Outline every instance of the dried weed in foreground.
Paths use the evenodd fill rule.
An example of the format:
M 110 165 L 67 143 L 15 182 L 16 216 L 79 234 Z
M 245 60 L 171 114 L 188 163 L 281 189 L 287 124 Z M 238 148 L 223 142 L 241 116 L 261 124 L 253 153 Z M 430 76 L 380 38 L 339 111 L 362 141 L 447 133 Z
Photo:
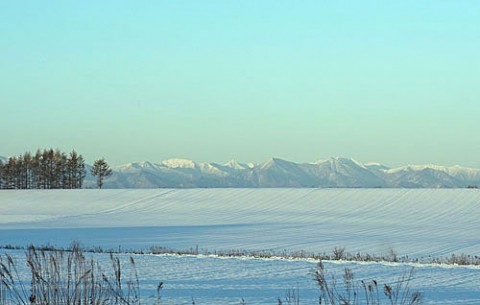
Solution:
M 353 271 L 345 267 L 340 284 L 335 274 L 327 274 L 323 263 L 320 261 L 317 268 L 314 273 L 316 282 L 320 290 L 319 304 L 332 305 L 356 305 L 360 304 L 365 305 L 419 305 L 422 301 L 422 295 L 420 292 L 411 290 L 410 283 L 414 275 L 413 268 L 403 275 L 393 284 L 385 284 L 381 285 L 375 280 L 355 282 Z
M 111 255 L 110 260 L 112 265 L 113 277 L 106 274 L 99 263 L 92 258 L 86 258 L 78 245 L 73 245 L 71 249 L 67 251 L 52 250 L 52 251 L 38 250 L 34 247 L 30 247 L 26 252 L 26 262 L 30 270 L 30 284 L 27 288 L 26 280 L 22 279 L 15 262 L 9 254 L 0 257 L 0 304 L 7 305 L 21 304 L 26 305 L 30 304 L 55 305 L 120 305 L 141 304 L 138 275 L 134 259 L 131 257 L 129 262 L 131 267 L 130 278 L 124 281 L 122 269 L 119 258 Z M 160 287 L 155 304 L 160 304 Z

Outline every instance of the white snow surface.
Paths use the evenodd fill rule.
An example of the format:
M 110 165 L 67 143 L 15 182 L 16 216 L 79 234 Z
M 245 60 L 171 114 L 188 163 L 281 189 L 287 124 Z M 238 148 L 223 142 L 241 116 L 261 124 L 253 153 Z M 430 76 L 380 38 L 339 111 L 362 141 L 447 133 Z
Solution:
M 101 246 L 105 248 L 143 248 L 155 245 L 185 250 L 198 245 L 200 249 L 249 249 L 304 250 L 330 253 L 334 247 L 346 247 L 347 251 L 377 254 L 386 254 L 391 248 L 399 254 L 414 257 L 440 256 L 462 253 L 477 256 L 480 252 L 480 191 L 473 189 L 182 189 L 137 189 L 125 190 L 0 191 L 0 243 L 18 245 L 36 244 L 67 245 L 74 239 L 87 246 Z M 192 304 L 192 296 L 197 304 L 238 304 L 243 297 L 247 304 L 276 304 L 277 297 L 284 298 L 286 289 L 300 287 L 301 304 L 318 304 L 318 292 L 311 272 L 315 267 L 314 261 L 272 259 L 218 258 L 214 257 L 135 255 L 144 299 L 153 298 L 158 280 L 166 283 L 161 304 Z M 391 263 L 364 263 L 326 262 L 327 270 L 335 271 L 339 277 L 345 267 L 351 268 L 358 279 L 371 280 L 393 284 L 399 276 L 411 267 L 415 266 L 415 275 L 411 287 L 424 293 L 424 304 L 480 304 L 480 267 L 445 266 Z M 22 260 L 22 251 L 10 251 L 15 260 Z M 108 264 L 108 254 L 94 254 L 99 259 Z M 129 256 L 122 256 L 125 263 Z
M 248 164 L 240 163 L 235 160 L 230 160 L 230 161 L 224 164 L 224 166 L 230 167 L 230 168 L 238 170 L 243 170 L 245 169 L 254 167 L 254 165 L 250 163 L 251 164 Z
M 412 257 L 439 256 L 462 253 L 476 255 L 480 253 L 480 191 L 476 189 L 137 189 L 133 190 L 104 190 L 0 191 L 0 230 L 57 229 L 70 229 L 63 233 L 67 242 L 70 236 L 66 232 L 73 232 L 81 238 L 81 232 L 89 232 L 94 228 L 103 228 L 86 241 L 95 244 L 100 241 L 114 246 L 133 247 L 158 245 L 179 249 L 189 248 L 196 245 L 211 249 L 249 249 L 304 250 L 329 253 L 336 246 L 346 247 L 348 251 L 381 254 L 393 249 L 400 255 L 408 255 Z M 112 228 L 122 231 L 124 235 L 106 240 L 102 233 L 108 235 Z M 142 234 L 142 239 L 134 239 L 134 234 Z M 56 240 L 44 240 L 52 243 Z
M 229 304 L 240 304 L 242 297 L 248 305 L 277 304 L 277 298 L 281 298 L 285 305 L 286 290 L 299 288 L 300 304 L 318 304 L 318 289 L 315 285 L 312 272 L 316 267 L 317 262 L 300 260 L 228 258 L 193 256 L 151 255 L 133 255 L 138 272 L 143 304 L 155 304 L 156 286 L 161 280 L 164 284 L 161 304 L 171 305 L 192 304 L 192 297 L 196 304 L 222 305 Z M 423 295 L 423 305 L 480 305 L 480 281 L 478 268 L 453 266 L 413 265 L 415 275 L 410 283 L 410 289 L 420 291 Z M 412 265 L 385 263 L 363 263 L 329 262 L 323 262 L 329 276 L 335 273 L 339 278 L 338 287 L 342 287 L 340 280 L 345 266 L 353 271 L 358 285 L 360 280 L 370 281 L 374 279 L 381 285 L 386 284 L 393 286 L 398 282 L 399 277 L 411 269 Z M 109 254 L 87 254 L 88 257 L 92 256 L 104 266 L 104 270 L 110 271 Z M 127 279 L 130 272 L 128 261 L 130 255 L 118 255 L 123 265 L 123 276 Z M 15 261 L 21 261 L 24 257 L 22 251 L 9 251 Z M 19 273 L 27 283 L 30 280 L 25 263 Z M 381 286 L 379 294 L 382 298 Z
M 169 168 L 190 168 L 192 169 L 196 167 L 196 165 L 194 161 L 186 159 L 169 159 L 167 160 L 162 161 L 162 162 L 163 165 Z

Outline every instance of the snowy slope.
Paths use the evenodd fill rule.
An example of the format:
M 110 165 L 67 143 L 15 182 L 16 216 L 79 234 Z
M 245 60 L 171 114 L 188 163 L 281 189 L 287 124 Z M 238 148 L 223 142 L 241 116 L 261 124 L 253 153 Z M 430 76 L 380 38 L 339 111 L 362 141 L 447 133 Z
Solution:
M 330 253 L 334 247 L 346 247 L 347 251 L 379 254 L 386 254 L 392 249 L 399 254 L 416 258 L 448 256 L 454 253 L 480 254 L 479 228 L 480 190 L 466 189 L 284 189 L 191 189 L 0 191 L 0 240 L 2 244 L 23 245 L 29 244 L 66 246 L 75 240 L 86 246 L 100 246 L 104 248 L 146 248 L 152 245 L 181 249 L 187 249 L 198 246 L 200 250 L 265 249 L 298 251 L 303 250 Z M 275 304 L 278 297 L 284 298 L 286 289 L 300 287 L 301 304 L 318 304 L 318 289 L 312 279 L 312 272 L 316 262 L 273 259 L 232 259 L 211 257 L 135 255 L 136 265 L 141 278 L 140 282 L 147 305 L 155 301 L 149 297 L 156 295 L 155 288 L 159 281 L 166 283 L 161 304 L 191 304 L 193 296 L 197 304 L 238 304 L 243 297 L 248 304 Z M 474 266 L 464 267 L 390 263 L 365 263 L 327 262 L 326 267 L 340 275 L 345 267 L 351 267 L 357 279 L 375 279 L 381 283 L 395 283 L 398 277 L 413 265 L 416 270 L 411 287 L 424 293 L 424 303 L 433 305 L 480 304 L 480 268 Z M 22 261 L 23 251 L 10 251 L 15 261 Z M 109 266 L 108 254 L 95 254 Z M 20 271 L 28 282 L 27 264 L 18 264 L 26 269 Z M 122 256 L 126 263 L 128 256 Z
M 480 251 L 479 229 L 480 191 L 472 189 L 309 189 L 159 189 L 151 190 L 5 191 L 0 191 L 0 230 L 4 230 L 2 234 L 3 243 L 23 243 L 36 234 L 39 241 L 68 243 L 73 239 L 86 239 L 89 243 L 115 247 L 120 244 L 132 247 L 159 245 L 184 249 L 197 245 L 212 249 L 285 249 L 327 252 L 337 246 L 343 246 L 353 253 L 358 251 L 383 254 L 394 248 L 400 255 L 419 257 L 431 255 L 442 256 L 458 253 L 477 255 Z M 34 228 L 63 228 L 62 235 L 53 240 L 44 240 Z M 122 233 L 109 238 L 112 228 Z M 91 229 L 104 228 L 98 231 Z
M 379 172 L 384 171 L 390 169 L 389 167 L 380 163 L 373 162 L 369 162 L 364 165 L 365 167 L 373 172 Z
M 270 187 L 299 187 L 316 188 L 335 187 L 350 188 L 354 187 L 371 188 L 463 188 L 469 186 L 480 186 L 480 169 L 465 168 L 458 166 L 449 167 L 429 165 L 419 165 L 390 168 L 384 165 L 376 163 L 371 163 L 364 165 L 352 159 L 344 158 L 332 158 L 311 163 L 297 163 L 277 158 L 273 158 L 257 165 L 251 164 L 239 163 L 233 160 L 225 164 L 211 163 L 197 163 L 191 160 L 183 159 L 170 159 L 157 164 L 148 162 L 134 163 L 113 167 L 114 174 L 105 181 L 105 188 L 187 188 L 204 187 L 208 188 L 227 187 L 251 187 L 255 188 Z M 92 177 L 85 185 L 94 188 L 95 182 Z

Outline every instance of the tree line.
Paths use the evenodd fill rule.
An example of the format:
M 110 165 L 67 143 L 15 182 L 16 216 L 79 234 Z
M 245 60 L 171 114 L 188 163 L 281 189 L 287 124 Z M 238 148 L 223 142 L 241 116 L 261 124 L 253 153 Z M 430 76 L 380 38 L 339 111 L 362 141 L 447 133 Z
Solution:
M 73 150 L 69 155 L 59 150 L 47 149 L 39 150 L 34 154 L 27 152 L 18 156 L 9 157 L 5 164 L 0 163 L 0 189 L 74 189 L 81 188 L 86 174 L 84 158 Z
M 78 189 L 82 188 L 86 172 L 84 158 L 74 150 L 67 155 L 67 154 L 57 149 L 56 150 L 50 149 L 37 150 L 35 154 L 27 152 L 18 156 L 9 157 L 5 164 L 0 159 L 0 189 Z M 103 185 L 103 179 L 112 173 L 104 158 L 96 160 L 91 170 L 92 175 L 97 176 L 97 184 L 100 189 Z

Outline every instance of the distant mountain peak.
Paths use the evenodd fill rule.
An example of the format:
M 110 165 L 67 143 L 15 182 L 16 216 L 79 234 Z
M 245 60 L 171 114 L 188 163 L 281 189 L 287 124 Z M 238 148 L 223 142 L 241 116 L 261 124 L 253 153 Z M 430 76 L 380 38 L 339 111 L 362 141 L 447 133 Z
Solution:
M 248 165 L 250 164 L 245 164 L 237 162 L 237 161 L 233 159 L 222 165 L 233 169 L 240 170 L 244 170 L 248 168 L 252 168 Z
M 350 160 L 350 159 L 342 157 L 334 157 L 332 156 L 326 159 L 320 159 L 315 162 L 313 162 L 318 164 L 320 163 L 333 162 L 341 162 L 346 160 Z
M 391 168 L 383 164 L 375 162 L 368 162 L 370 163 L 366 163 L 365 166 L 367 169 L 375 171 L 385 171 L 390 169 Z
M 384 167 L 384 166 L 386 167 L 384 164 L 376 162 L 370 162 L 363 164 L 366 166 L 375 166 Z
M 445 167 L 433 165 L 404 165 L 406 166 L 402 166 L 395 168 L 389 169 L 388 172 L 393 173 L 395 173 L 407 171 L 420 171 L 428 169 L 438 169 L 443 170 Z
M 319 160 L 314 163 L 319 165 L 324 164 L 330 164 L 330 165 L 335 167 L 342 166 L 351 166 L 360 167 L 366 169 L 365 165 L 359 162 L 352 158 L 336 157 L 332 157 L 323 160 Z
M 197 166 L 195 162 L 191 160 L 187 159 L 175 158 L 171 159 L 169 159 L 162 161 L 162 165 L 166 166 L 166 167 L 174 169 L 179 168 L 188 168 L 193 169 Z
M 260 168 L 280 167 L 288 166 L 297 165 L 296 163 L 289 161 L 288 161 L 275 157 L 270 158 L 270 159 L 263 163 L 259 164 Z
M 140 162 L 135 162 L 122 165 L 115 166 L 111 166 L 114 171 L 127 172 L 138 172 L 144 170 L 157 170 L 157 166 L 147 161 L 144 161 Z

